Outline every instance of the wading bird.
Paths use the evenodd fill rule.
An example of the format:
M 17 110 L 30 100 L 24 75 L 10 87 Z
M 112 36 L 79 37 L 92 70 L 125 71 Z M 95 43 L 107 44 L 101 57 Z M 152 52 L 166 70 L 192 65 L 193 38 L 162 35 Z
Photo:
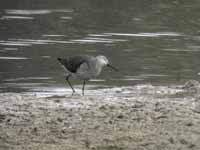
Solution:
M 82 93 L 84 96 L 84 90 L 86 82 L 87 81 L 92 78 L 94 78 L 98 76 L 101 72 L 103 67 L 106 66 L 111 68 L 116 71 L 118 71 L 119 70 L 111 65 L 106 57 L 101 55 L 96 57 L 87 55 L 80 55 L 78 56 L 74 56 L 63 58 L 57 58 L 60 63 L 66 71 L 67 73 L 66 80 L 71 88 L 72 90 L 72 96 L 75 92 L 75 91 L 71 83 L 70 82 L 69 78 L 72 77 L 79 78 L 77 79 L 83 80 Z

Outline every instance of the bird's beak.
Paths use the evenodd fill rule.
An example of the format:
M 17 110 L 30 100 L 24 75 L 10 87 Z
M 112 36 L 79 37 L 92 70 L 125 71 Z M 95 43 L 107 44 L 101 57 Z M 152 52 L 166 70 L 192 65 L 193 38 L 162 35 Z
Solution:
M 113 66 L 109 64 L 107 64 L 107 67 L 109 67 L 116 71 L 120 71 L 118 69 Z

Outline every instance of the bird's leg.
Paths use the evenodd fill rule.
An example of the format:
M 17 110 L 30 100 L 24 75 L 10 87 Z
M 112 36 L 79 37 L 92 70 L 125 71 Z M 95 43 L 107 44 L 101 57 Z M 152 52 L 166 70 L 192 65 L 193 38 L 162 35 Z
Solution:
M 84 89 L 86 82 L 86 80 L 84 80 L 83 82 L 82 93 L 83 97 L 84 95 Z
M 71 88 L 72 90 L 72 96 L 75 92 L 75 91 L 69 80 L 70 75 L 68 75 L 67 77 L 66 75 L 66 80 Z

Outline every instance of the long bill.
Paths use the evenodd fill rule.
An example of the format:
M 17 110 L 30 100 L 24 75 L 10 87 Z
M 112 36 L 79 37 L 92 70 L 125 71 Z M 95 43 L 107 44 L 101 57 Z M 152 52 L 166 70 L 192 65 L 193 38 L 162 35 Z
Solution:
M 109 64 L 107 64 L 107 67 L 109 67 L 116 71 L 120 71 L 118 69 L 113 66 Z

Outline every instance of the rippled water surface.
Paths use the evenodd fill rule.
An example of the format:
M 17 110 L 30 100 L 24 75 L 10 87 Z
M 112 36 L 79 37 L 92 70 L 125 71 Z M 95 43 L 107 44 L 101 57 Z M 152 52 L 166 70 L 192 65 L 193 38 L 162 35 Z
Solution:
M 110 69 L 105 69 L 97 79 L 92 79 L 87 88 L 94 88 L 122 86 L 127 86 L 141 83 L 164 84 L 175 84 L 186 81 L 190 79 L 199 80 L 200 64 L 200 1 L 195 0 L 189 1 L 176 0 L 155 2 L 143 0 L 137 1 L 123 0 L 125 1 L 116 1 L 78 0 L 74 1 L 70 0 L 59 0 L 61 1 L 47 0 L 41 1 L 37 0 L 33 1 L 28 0 L 14 1 L 9 0 L 1 2 L 0 9 L 0 92 L 29 90 L 30 91 L 41 89 L 40 87 L 65 87 L 64 72 L 55 58 L 80 54 L 97 55 L 101 54 L 105 55 L 109 58 L 113 65 L 120 69 L 120 73 L 113 73 Z M 71 81 L 79 88 L 81 83 L 76 80 Z

